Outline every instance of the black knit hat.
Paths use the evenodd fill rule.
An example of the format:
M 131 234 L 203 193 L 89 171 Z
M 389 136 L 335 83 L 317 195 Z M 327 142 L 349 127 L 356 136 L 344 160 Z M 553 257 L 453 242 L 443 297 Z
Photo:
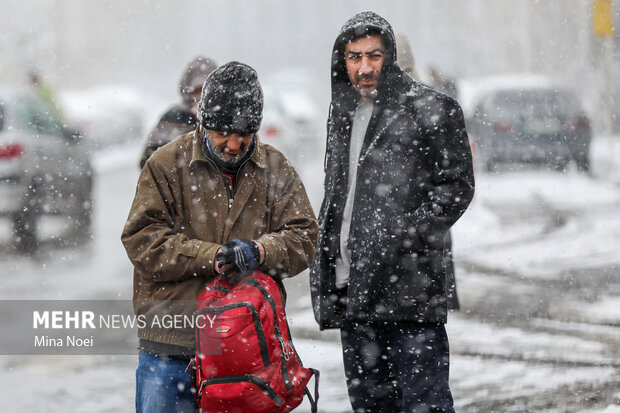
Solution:
M 263 92 L 256 71 L 248 65 L 233 61 L 223 65 L 211 73 L 207 78 L 203 86 L 201 98 L 199 103 L 197 116 L 200 123 L 207 129 L 222 132 L 230 132 L 244 134 L 250 134 L 258 131 L 262 120 L 263 100 Z

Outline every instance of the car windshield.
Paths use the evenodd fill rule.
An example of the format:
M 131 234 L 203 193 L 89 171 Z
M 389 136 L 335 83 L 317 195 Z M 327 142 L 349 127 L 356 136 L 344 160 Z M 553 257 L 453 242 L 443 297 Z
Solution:
M 504 118 L 511 118 L 524 117 L 528 118 L 537 117 L 563 117 L 572 116 L 579 111 L 579 104 L 575 96 L 566 92 L 551 90 L 516 90 L 512 91 L 505 91 L 497 93 L 488 109 L 488 113 L 492 116 Z
M 18 123 L 22 129 L 31 130 L 40 133 L 62 136 L 62 127 L 61 123 L 54 114 L 52 110 L 39 100 L 28 96 L 20 96 L 15 101 L 15 110 L 17 115 Z

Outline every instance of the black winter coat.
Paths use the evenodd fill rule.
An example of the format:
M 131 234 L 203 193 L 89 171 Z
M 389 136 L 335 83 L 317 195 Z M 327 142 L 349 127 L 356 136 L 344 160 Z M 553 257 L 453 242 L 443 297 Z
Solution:
M 334 47 L 332 101 L 328 123 L 325 169 L 325 195 L 319 215 L 319 244 L 310 274 L 311 292 L 315 317 L 321 329 L 341 327 L 343 319 L 368 321 L 397 320 L 445 323 L 447 316 L 447 292 L 444 256 L 444 236 L 466 209 L 474 194 L 474 182 L 470 148 L 461 109 L 455 100 L 417 83 L 395 64 L 395 51 L 391 29 L 388 24 L 383 30 L 387 51 L 374 109 L 360 155 L 349 243 L 352 262 L 348 289 L 336 289 L 335 284 L 335 260 L 339 253 L 339 241 L 342 216 L 347 194 L 349 146 L 352 119 L 359 97 L 342 72 L 345 63 L 339 62 L 346 39 L 341 34 Z

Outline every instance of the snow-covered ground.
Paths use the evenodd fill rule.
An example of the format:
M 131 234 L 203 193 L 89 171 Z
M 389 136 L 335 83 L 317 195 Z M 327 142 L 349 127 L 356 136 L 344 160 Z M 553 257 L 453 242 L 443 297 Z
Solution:
M 598 137 L 593 146 L 594 170 L 591 178 L 572 170 L 565 174 L 539 170 L 477 175 L 477 193 L 470 209 L 453 230 L 461 311 L 451 313 L 448 325 L 452 353 L 451 380 L 457 411 L 620 412 L 620 375 L 617 349 L 620 345 L 620 296 L 618 270 L 620 263 L 620 138 Z M 96 171 L 95 228 L 93 244 L 85 248 L 44 251 L 35 261 L 12 256 L 0 256 L 0 299 L 131 299 L 132 269 L 119 239 L 136 186 L 140 145 L 133 144 L 97 152 L 93 159 Z M 0 356 L 0 385 L 3 411 L 38 411 L 133 412 L 135 356 Z M 349 412 L 338 335 L 335 331 L 319 332 L 311 313 L 306 272 L 286 282 L 290 292 L 289 315 L 296 346 L 305 364 L 321 370 L 321 412 Z M 322 157 L 315 157 L 298 166 L 316 210 L 320 202 L 322 179 Z M 310 411 L 306 402 L 298 411 Z

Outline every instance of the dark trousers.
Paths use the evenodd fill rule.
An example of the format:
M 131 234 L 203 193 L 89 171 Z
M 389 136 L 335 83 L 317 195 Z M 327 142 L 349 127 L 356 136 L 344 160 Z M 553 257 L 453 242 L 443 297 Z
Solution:
M 374 413 L 385 412 L 454 412 L 452 395 L 449 386 L 449 346 L 446 332 L 443 324 L 433 324 L 410 322 L 382 322 L 368 323 L 346 322 L 341 329 L 341 336 L 349 397 L 355 413 L 370 412 Z

